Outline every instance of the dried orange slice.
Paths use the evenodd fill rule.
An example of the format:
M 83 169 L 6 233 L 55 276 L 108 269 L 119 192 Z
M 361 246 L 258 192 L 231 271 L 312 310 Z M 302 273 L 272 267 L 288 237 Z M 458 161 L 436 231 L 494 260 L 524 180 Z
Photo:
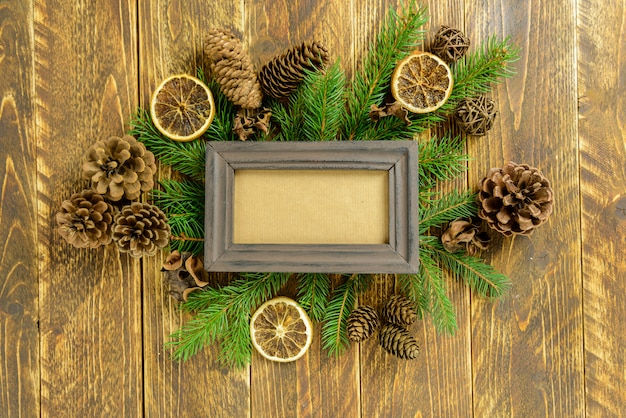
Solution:
M 436 55 L 424 52 L 416 52 L 399 62 L 394 71 L 391 82 L 392 95 L 401 105 L 411 112 L 416 113 L 426 113 L 434 111 L 443 105 L 448 99 L 452 91 L 453 79 L 451 71 L 448 65 Z
M 311 321 L 303 308 L 290 298 L 284 297 L 277 297 L 262 304 L 252 316 L 250 324 L 250 334 L 254 346 L 262 356 L 270 360 L 280 362 L 287 362 L 294 361 L 303 356 L 308 349 L 312 341 L 313 329 Z
M 174 140 L 183 142 L 190 141 L 199 137 L 208 129 L 215 115 L 214 99 L 210 90 L 201 80 L 186 74 L 178 74 L 166 78 L 156 89 L 151 100 L 151 115 L 155 127 L 166 136 Z

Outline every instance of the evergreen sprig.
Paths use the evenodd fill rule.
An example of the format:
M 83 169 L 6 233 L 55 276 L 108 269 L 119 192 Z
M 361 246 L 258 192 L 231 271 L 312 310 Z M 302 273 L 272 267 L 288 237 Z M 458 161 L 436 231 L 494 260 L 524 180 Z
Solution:
M 420 205 L 420 222 L 419 224 L 420 236 L 426 234 L 430 228 L 439 227 L 458 218 L 467 218 L 476 216 L 477 212 L 476 199 L 476 194 L 470 191 L 458 192 L 460 191 L 451 191 L 427 206 Z
M 252 310 L 274 295 L 289 280 L 289 274 L 279 273 L 250 273 L 241 275 L 241 278 L 224 287 L 218 288 L 207 288 L 201 291 L 191 293 L 188 301 L 182 304 L 181 309 L 188 312 L 195 312 L 194 317 L 188 321 L 177 331 L 170 336 L 171 341 L 166 343 L 166 347 L 173 349 L 173 358 L 178 361 L 188 360 L 206 345 L 221 341 L 220 361 L 225 365 L 240 368 L 246 366 L 250 361 L 252 350 L 252 346 L 249 333 L 249 321 Z
M 324 318 L 329 299 L 331 286 L 329 276 L 325 274 L 315 273 L 302 274 L 298 278 L 298 301 L 302 307 L 306 310 L 313 321 L 321 322 Z
M 468 155 L 463 153 L 463 146 L 465 142 L 464 137 L 456 136 L 446 135 L 441 138 L 419 139 L 419 183 L 420 189 L 430 189 L 434 187 L 438 181 L 441 182 L 451 180 L 464 173 L 467 169 Z
M 338 62 L 337 61 L 325 71 L 319 71 L 308 73 L 298 94 L 306 99 L 306 105 L 303 110 L 303 139 L 311 141 L 327 141 L 336 140 L 341 124 L 344 108 L 344 95 L 345 75 Z
M 321 333 L 322 343 L 323 348 L 331 355 L 338 355 L 345 351 L 350 344 L 347 333 L 347 319 L 353 309 L 357 299 L 357 295 L 366 290 L 372 279 L 371 275 L 365 275 L 353 274 L 343 283 L 334 290 L 330 301 L 327 306 Z

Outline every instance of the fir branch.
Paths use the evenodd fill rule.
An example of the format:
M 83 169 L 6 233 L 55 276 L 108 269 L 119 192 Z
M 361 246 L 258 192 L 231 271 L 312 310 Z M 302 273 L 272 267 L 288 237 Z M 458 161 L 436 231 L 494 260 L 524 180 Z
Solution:
M 424 37 L 421 28 L 428 20 L 426 8 L 418 8 L 413 1 L 409 6 L 404 7 L 399 14 L 395 9 L 390 8 L 386 18 L 360 69 L 355 75 L 351 90 L 348 91 L 347 106 L 348 107 L 343 127 L 343 139 L 352 140 L 364 139 L 364 133 L 373 126 L 368 115 L 371 105 L 380 104 L 389 89 L 389 83 L 397 61 L 401 60 L 417 47 Z
M 330 280 L 327 274 L 311 273 L 299 275 L 298 282 L 298 301 L 314 321 L 322 322 L 328 304 L 330 292 Z
M 247 325 L 252 310 L 271 297 L 287 282 L 290 274 L 278 273 L 250 273 L 241 275 L 241 279 L 221 288 L 208 288 L 200 292 L 194 292 L 190 295 L 189 300 L 180 306 L 183 311 L 197 310 L 195 316 L 177 331 L 171 335 L 171 341 L 166 344 L 166 348 L 174 350 L 172 356 L 176 361 L 187 360 L 201 350 L 205 345 L 213 343 L 219 339 L 221 342 L 220 361 L 227 365 L 241 367 L 249 363 L 251 354 L 251 343 Z
M 206 84 L 212 92 L 216 108 L 216 112 L 213 121 L 203 136 L 206 140 L 215 141 L 230 141 L 235 140 L 235 135 L 233 132 L 233 124 L 235 112 L 235 106 L 222 92 L 219 84 L 215 79 L 213 75 L 207 77 L 202 69 L 198 67 L 197 72 L 198 78 Z
M 205 145 L 204 141 L 179 142 L 171 140 L 160 133 L 156 128 L 153 123 L 149 112 L 139 108 L 131 120 L 129 134 L 134 136 L 150 150 L 160 162 L 169 166 L 183 174 L 200 181 L 204 181 Z
M 465 141 L 462 137 L 446 135 L 441 138 L 432 138 L 429 140 L 419 140 L 419 168 L 420 188 L 424 187 L 429 188 L 433 187 L 435 181 L 447 181 L 456 178 L 467 170 L 466 164 L 469 160 L 469 156 L 462 152 Z
M 441 263 L 454 274 L 457 278 L 462 280 L 474 291 L 482 296 L 493 297 L 493 298 L 501 296 L 507 291 L 510 286 L 510 282 L 507 276 L 496 271 L 494 267 L 486 263 L 480 258 L 468 255 L 463 252 L 451 253 L 445 250 L 439 240 L 427 244 L 428 249 L 435 260 Z
M 420 210 L 420 222 L 419 226 L 420 236 L 426 233 L 431 227 L 439 227 L 446 223 L 459 218 L 470 217 L 477 215 L 476 196 L 472 191 L 461 192 L 457 191 L 453 191 L 435 201 L 430 205 Z
M 336 140 L 344 112 L 344 95 L 345 75 L 339 64 L 339 60 L 324 71 L 307 72 L 300 95 L 307 98 L 307 105 L 304 109 L 303 118 L 304 118 L 303 135 L 305 140 L 314 141 L 327 141 Z
M 371 277 L 366 275 L 361 275 L 353 274 L 345 282 L 336 288 L 327 307 L 324 317 L 324 323 L 322 327 L 321 336 L 323 348 L 327 350 L 330 355 L 339 355 L 347 349 L 350 343 L 347 334 L 347 319 L 353 309 L 356 302 L 358 293 L 364 291 L 371 281 Z
M 295 91 L 289 96 L 288 103 L 284 103 L 273 99 L 270 103 L 270 107 L 272 112 L 272 119 L 278 124 L 280 128 L 275 140 L 280 141 L 296 141 L 301 139 L 303 134 L 304 116 L 306 108 L 307 98 L 303 93 L 303 84 L 301 83 Z

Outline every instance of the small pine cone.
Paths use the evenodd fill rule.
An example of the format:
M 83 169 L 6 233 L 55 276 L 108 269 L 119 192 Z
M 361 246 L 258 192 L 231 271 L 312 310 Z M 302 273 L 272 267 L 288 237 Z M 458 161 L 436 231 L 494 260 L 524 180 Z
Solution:
M 111 231 L 113 220 L 113 209 L 112 205 L 105 201 L 104 197 L 92 190 L 85 190 L 74 194 L 69 199 L 62 202 L 60 211 L 55 216 L 60 235 L 70 244 L 78 248 L 94 248 L 111 243 Z
M 413 301 L 402 295 L 393 295 L 386 303 L 382 310 L 382 316 L 385 321 L 402 326 L 407 326 L 416 321 L 417 317 Z
M 546 222 L 553 209 L 553 191 L 548 180 L 539 170 L 526 164 L 517 164 L 509 161 L 503 168 L 493 168 L 480 183 L 479 199 L 480 207 L 478 215 L 487 222 L 489 226 L 506 236 L 510 236 L 514 234 L 525 235 L 531 234 L 535 228 Z
M 230 31 L 213 29 L 209 33 L 204 48 L 205 53 L 211 62 L 211 69 L 218 83 L 223 94 L 236 105 L 249 109 L 255 109 L 261 106 L 262 93 L 252 61 L 243 49 L 241 42 Z
M 431 52 L 438 56 L 448 64 L 455 62 L 465 54 L 469 48 L 470 44 L 470 40 L 459 30 L 442 25 L 438 32 L 435 35 L 431 48 Z
M 419 353 L 419 345 L 415 339 L 404 327 L 394 324 L 386 324 L 381 329 L 379 339 L 380 344 L 386 351 L 403 359 L 415 359 Z
M 455 110 L 454 117 L 457 124 L 467 135 L 484 136 L 492 127 L 497 114 L 494 101 L 484 96 L 480 96 L 472 98 L 466 98 L 461 101 Z
M 312 71 L 320 69 L 324 67 L 328 61 L 329 57 L 327 48 L 317 41 L 309 43 L 305 42 L 298 46 L 291 48 L 281 55 L 276 57 L 262 67 L 259 77 L 263 90 L 266 94 L 274 98 L 279 99 L 288 97 L 298 86 L 305 76 L 305 71 Z
M 91 181 L 92 186 L 95 191 L 111 201 L 118 201 L 124 198 L 131 200 L 138 199 L 142 191 L 150 191 L 154 185 L 154 175 L 156 171 L 155 157 L 143 144 L 130 135 L 126 135 L 120 138 L 114 136 L 97 142 L 88 148 L 83 164 L 83 176 Z
M 368 338 L 377 330 L 380 325 L 379 315 L 375 309 L 367 305 L 363 305 L 352 311 L 347 320 L 347 330 L 348 336 L 351 341 L 358 342 L 364 341 Z
M 463 219 L 459 219 L 450 223 L 448 227 L 442 235 L 441 240 L 444 247 L 447 251 L 453 253 L 464 250 L 470 255 L 473 255 L 480 250 L 486 250 L 491 240 L 490 236 L 485 232 L 478 231 L 480 226 L 476 221 Z
M 157 250 L 163 248 L 168 244 L 170 235 L 170 227 L 167 221 L 165 214 L 156 206 L 139 202 L 134 202 L 129 205 L 122 207 L 121 211 L 116 214 L 113 227 L 113 239 L 121 252 L 129 253 L 133 257 L 139 258 L 143 255 L 151 256 L 156 254 Z

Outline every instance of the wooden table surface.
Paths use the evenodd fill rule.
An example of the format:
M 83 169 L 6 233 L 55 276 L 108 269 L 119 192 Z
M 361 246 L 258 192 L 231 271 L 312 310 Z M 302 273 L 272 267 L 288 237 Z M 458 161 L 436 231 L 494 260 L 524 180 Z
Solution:
M 473 188 L 486 171 L 509 160 L 538 166 L 553 183 L 556 205 L 550 221 L 530 238 L 498 239 L 487 257 L 513 281 L 509 294 L 495 302 L 473 296 L 465 286 L 450 280 L 447 291 L 456 308 L 459 328 L 455 336 L 437 335 L 429 319 L 413 326 L 423 351 L 416 361 L 402 361 L 383 354 L 374 342 L 353 347 L 340 358 L 328 358 L 317 338 L 307 356 L 292 364 L 273 364 L 255 355 L 252 366 L 237 372 L 218 367 L 216 349 L 211 347 L 184 364 L 173 363 L 162 345 L 183 320 L 163 287 L 159 268 L 163 256 L 138 260 L 119 255 L 114 246 L 93 250 L 77 250 L 67 245 L 55 230 L 53 217 L 62 200 L 84 187 L 79 161 L 88 145 L 105 136 L 123 134 L 137 105 L 145 106 L 155 85 L 167 75 L 205 65 L 201 46 L 209 28 L 229 28 L 241 34 L 257 66 L 301 40 L 321 39 L 349 73 L 358 65 L 392 0 L 223 0 L 118 1 L 0 0 L 0 410 L 0 417 L 297 417 L 496 417 L 605 417 L 626 415 L 626 260 L 626 0 L 430 0 L 430 35 L 443 23 L 465 30 L 475 46 L 492 34 L 511 37 L 522 49 L 516 76 L 493 90 L 499 115 L 488 137 L 469 140 L 468 151 L 472 158 L 465 182 Z M 377 300 L 394 289 L 379 281 L 364 299 Z

